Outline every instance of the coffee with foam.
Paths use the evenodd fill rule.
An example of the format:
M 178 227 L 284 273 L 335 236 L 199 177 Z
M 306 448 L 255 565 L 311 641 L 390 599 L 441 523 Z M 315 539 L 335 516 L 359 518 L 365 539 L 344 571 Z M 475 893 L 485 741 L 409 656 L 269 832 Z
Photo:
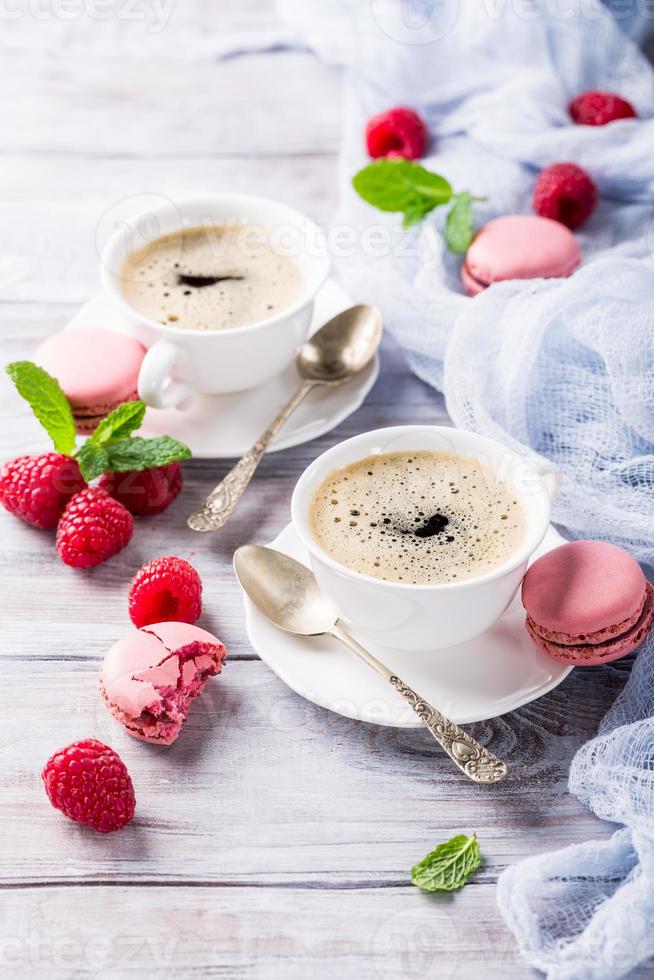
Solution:
M 271 319 L 291 306 L 301 295 L 303 279 L 299 266 L 292 257 L 273 247 L 268 231 L 255 226 L 231 225 L 190 228 L 157 238 L 129 255 L 121 271 L 121 291 L 132 308 L 149 319 L 178 328 L 207 331 L 225 330 Z
M 387 581 L 421 585 L 462 581 L 479 576 L 504 563 L 519 547 L 526 533 L 526 516 L 513 488 L 481 461 L 468 456 L 426 451 L 373 455 L 330 474 L 314 494 L 310 508 L 310 524 L 313 535 L 324 550 L 339 563 L 358 572 Z

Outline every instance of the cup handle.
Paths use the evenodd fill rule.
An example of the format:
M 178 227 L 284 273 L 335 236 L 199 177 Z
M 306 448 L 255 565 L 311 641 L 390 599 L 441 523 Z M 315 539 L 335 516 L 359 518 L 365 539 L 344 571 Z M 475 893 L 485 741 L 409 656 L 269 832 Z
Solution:
M 148 406 L 159 409 L 186 408 L 194 398 L 194 390 L 189 384 L 171 379 L 174 366 L 181 361 L 185 354 L 182 348 L 166 339 L 155 342 L 147 351 L 141 366 L 138 381 L 139 396 Z

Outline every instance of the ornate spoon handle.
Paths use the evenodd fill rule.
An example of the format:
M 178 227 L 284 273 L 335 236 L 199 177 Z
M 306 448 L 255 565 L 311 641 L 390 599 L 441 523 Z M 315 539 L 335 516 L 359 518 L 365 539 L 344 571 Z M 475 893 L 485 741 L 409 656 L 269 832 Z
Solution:
M 501 781 L 507 775 L 508 769 L 507 765 L 481 745 L 461 727 L 449 720 L 430 704 L 418 695 L 396 675 L 392 675 L 389 680 L 391 685 L 402 695 L 454 763 L 472 780 L 479 783 L 493 783 Z
M 449 757 L 466 776 L 477 783 L 489 784 L 499 782 L 507 775 L 508 769 L 506 764 L 482 746 L 463 729 L 448 719 L 415 692 L 381 662 L 349 635 L 340 625 L 336 624 L 330 632 L 361 659 L 387 680 L 396 691 L 401 694 Z
M 226 524 L 253 476 L 268 445 L 290 416 L 317 382 L 313 381 L 305 381 L 252 447 L 229 472 L 199 507 L 187 519 L 188 526 L 195 531 L 204 532 L 219 530 Z

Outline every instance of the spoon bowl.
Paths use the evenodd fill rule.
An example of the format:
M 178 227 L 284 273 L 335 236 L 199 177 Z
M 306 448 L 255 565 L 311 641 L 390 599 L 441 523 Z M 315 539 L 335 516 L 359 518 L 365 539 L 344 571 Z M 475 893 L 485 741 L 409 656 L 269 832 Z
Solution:
M 338 314 L 322 326 L 301 348 L 297 357 L 298 371 L 305 380 L 325 384 L 339 384 L 363 370 L 370 362 L 378 349 L 382 334 L 383 323 L 380 311 L 372 305 L 363 304 L 350 307 Z
M 278 628 L 297 635 L 312 636 L 324 634 L 334 626 L 338 618 L 337 613 L 320 591 L 315 577 L 304 565 L 273 549 L 254 545 L 247 545 L 239 548 L 234 554 L 234 569 L 240 585 L 257 608 Z

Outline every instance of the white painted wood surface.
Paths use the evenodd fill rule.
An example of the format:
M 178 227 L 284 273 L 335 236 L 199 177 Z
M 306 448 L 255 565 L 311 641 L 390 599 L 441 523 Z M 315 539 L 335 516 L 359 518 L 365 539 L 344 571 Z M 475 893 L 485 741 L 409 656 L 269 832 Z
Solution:
M 185 512 L 227 471 L 227 464 L 198 461 L 187 465 L 185 492 L 163 517 L 139 524 L 130 548 L 92 573 L 77 573 L 59 564 L 50 538 L 0 513 L 2 606 L 0 747 L 2 924 L 0 928 L 0 971 L 15 977 L 163 977 L 332 978 L 530 977 L 495 906 L 495 881 L 502 868 L 520 857 L 611 832 L 566 793 L 566 771 L 575 749 L 592 734 L 629 670 L 625 663 L 577 673 L 539 702 L 473 730 L 512 763 L 512 777 L 494 791 L 476 787 L 455 774 L 426 734 L 376 728 L 331 715 L 296 697 L 259 661 L 248 645 L 230 559 L 238 543 L 270 540 L 288 520 L 291 488 L 304 466 L 322 450 L 357 431 L 389 423 L 445 420 L 442 400 L 411 376 L 390 339 L 385 342 L 382 375 L 365 406 L 336 431 L 308 445 L 266 458 L 237 514 L 222 536 L 194 537 L 184 526 Z M 335 153 L 339 134 L 338 79 L 305 53 L 260 54 L 218 62 L 212 52 L 233 33 L 247 38 L 276 25 L 270 0 L 243 0 L 236 4 L 177 0 L 162 31 L 125 15 L 154 8 L 117 2 L 113 17 L 94 21 L 83 3 L 71 20 L 27 14 L 2 26 L 3 116 L 0 138 L 0 326 L 3 363 L 27 355 L 97 287 L 97 225 L 139 195 L 228 188 L 270 194 L 326 220 L 336 203 Z M 205 581 L 206 612 L 201 623 L 224 638 L 232 656 L 221 678 L 210 684 L 177 744 L 166 751 L 132 741 L 110 718 L 97 694 L 97 667 L 107 647 L 127 628 L 127 583 L 142 561 L 157 554 L 179 554 L 193 561 Z M 50 809 L 40 784 L 39 769 L 50 752 L 74 738 L 103 738 L 119 751 L 133 774 L 139 813 L 131 827 L 109 838 L 86 833 Z M 408 870 L 426 851 L 455 832 L 475 830 L 481 841 L 485 866 L 463 892 L 441 900 L 423 895 L 408 884 Z M 3 458 L 44 447 L 44 437 L 4 378 L 0 383 Z

